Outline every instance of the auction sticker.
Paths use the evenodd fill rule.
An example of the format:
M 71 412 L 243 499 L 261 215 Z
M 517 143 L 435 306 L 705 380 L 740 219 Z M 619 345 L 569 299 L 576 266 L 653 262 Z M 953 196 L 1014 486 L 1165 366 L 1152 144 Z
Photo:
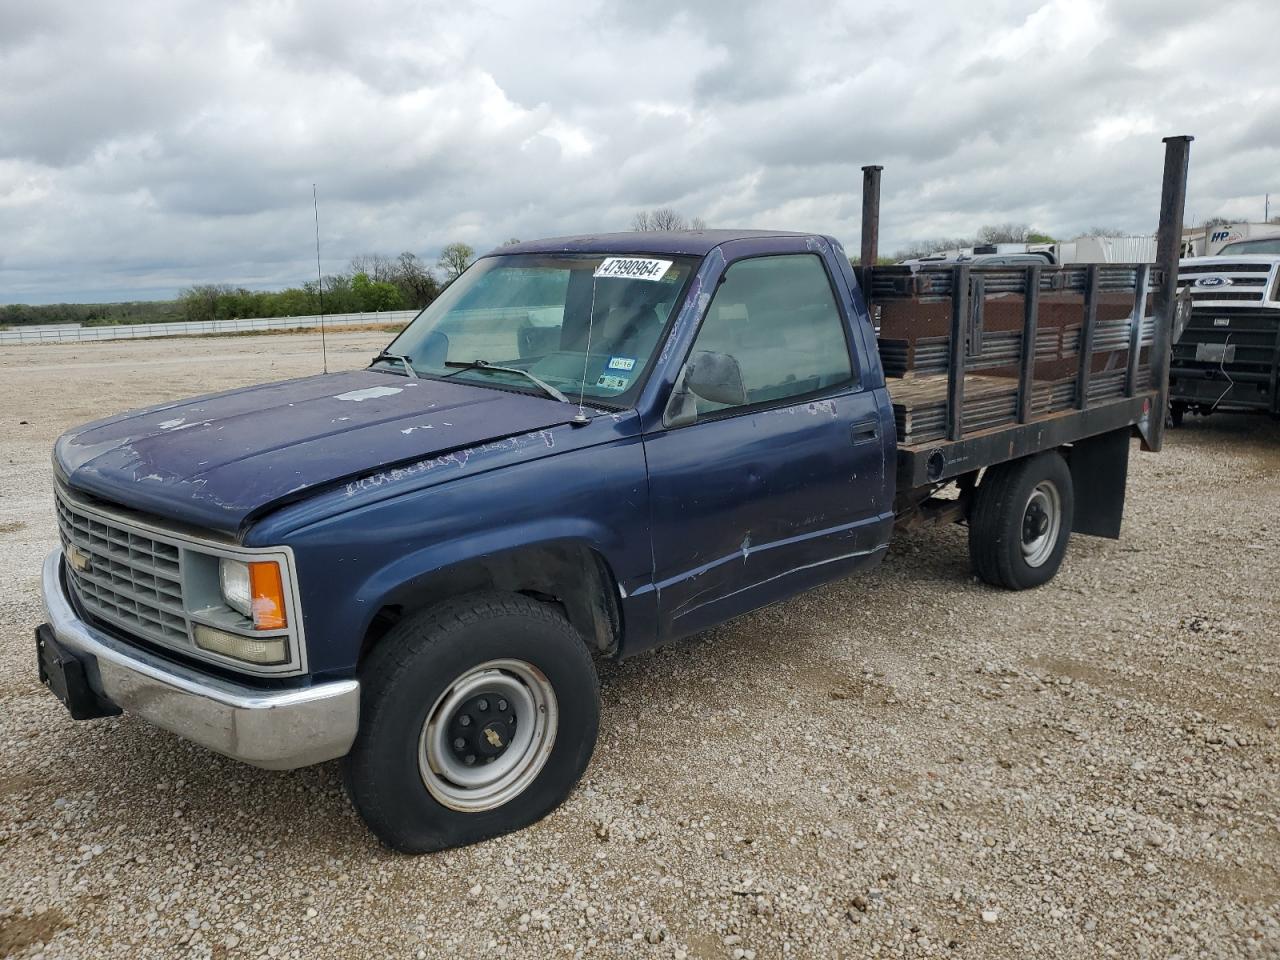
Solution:
M 660 280 L 671 266 L 673 261 L 634 257 L 607 257 L 594 272 L 595 278 L 617 278 L 656 281 Z

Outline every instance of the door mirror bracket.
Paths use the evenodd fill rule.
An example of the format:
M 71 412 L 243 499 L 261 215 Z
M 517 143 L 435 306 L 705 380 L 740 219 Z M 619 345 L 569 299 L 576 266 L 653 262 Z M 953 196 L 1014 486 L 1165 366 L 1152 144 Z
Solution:
M 687 384 L 689 365 L 687 362 L 681 369 L 673 388 L 663 416 L 663 426 L 669 429 L 691 425 L 697 421 L 696 398 Z

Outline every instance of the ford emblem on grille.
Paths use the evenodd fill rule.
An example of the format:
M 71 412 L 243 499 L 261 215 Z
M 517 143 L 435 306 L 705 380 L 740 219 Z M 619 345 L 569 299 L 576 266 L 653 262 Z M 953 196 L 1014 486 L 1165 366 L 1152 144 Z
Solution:
M 1221 276 L 1205 276 L 1196 280 L 1196 286 L 1201 287 L 1215 287 L 1231 285 L 1232 281 L 1230 278 Z
M 71 566 L 78 572 L 83 574 L 89 572 L 92 567 L 92 561 L 90 556 L 73 544 L 68 544 L 66 551 L 66 557 Z

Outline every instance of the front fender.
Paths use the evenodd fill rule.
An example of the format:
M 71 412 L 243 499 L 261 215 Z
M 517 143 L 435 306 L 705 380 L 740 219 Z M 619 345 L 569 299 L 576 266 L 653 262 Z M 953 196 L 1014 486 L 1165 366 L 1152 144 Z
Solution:
M 620 544 L 608 541 L 612 533 L 602 525 L 583 518 L 543 518 L 517 527 L 479 532 L 453 540 L 431 545 L 394 559 L 376 571 L 360 585 L 355 600 L 367 614 L 364 626 L 366 630 L 378 610 L 385 606 L 411 603 L 424 585 L 450 569 L 474 562 L 541 548 L 584 547 L 603 559 L 616 583 L 618 579 L 608 558 L 619 556 Z
M 517 549 L 556 543 L 579 543 L 601 555 L 618 582 L 628 629 L 652 630 L 652 616 L 646 619 L 644 605 L 651 603 L 652 557 L 650 544 L 648 490 L 641 437 L 634 435 L 587 446 L 540 445 L 543 456 L 513 459 L 496 468 L 473 473 L 465 466 L 454 468 L 447 481 L 395 493 L 395 483 L 379 486 L 375 502 L 353 495 L 359 507 L 318 516 L 315 506 L 299 506 L 298 513 L 308 519 L 282 537 L 294 552 L 306 626 L 309 665 L 318 677 L 354 673 L 365 634 L 380 609 L 388 603 L 403 603 L 417 584 L 451 566 Z M 275 531 L 260 531 L 258 536 L 274 536 Z

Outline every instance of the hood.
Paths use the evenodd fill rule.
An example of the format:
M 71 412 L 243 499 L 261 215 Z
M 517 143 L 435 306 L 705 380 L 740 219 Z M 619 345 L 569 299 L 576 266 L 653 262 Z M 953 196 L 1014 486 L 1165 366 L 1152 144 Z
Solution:
M 123 414 L 66 433 L 56 442 L 54 462 L 70 487 L 124 506 L 186 524 L 236 535 L 254 514 L 306 495 L 306 491 L 389 467 L 568 422 L 577 409 L 550 399 L 459 383 L 410 378 L 370 371 L 356 371 L 260 385 Z

